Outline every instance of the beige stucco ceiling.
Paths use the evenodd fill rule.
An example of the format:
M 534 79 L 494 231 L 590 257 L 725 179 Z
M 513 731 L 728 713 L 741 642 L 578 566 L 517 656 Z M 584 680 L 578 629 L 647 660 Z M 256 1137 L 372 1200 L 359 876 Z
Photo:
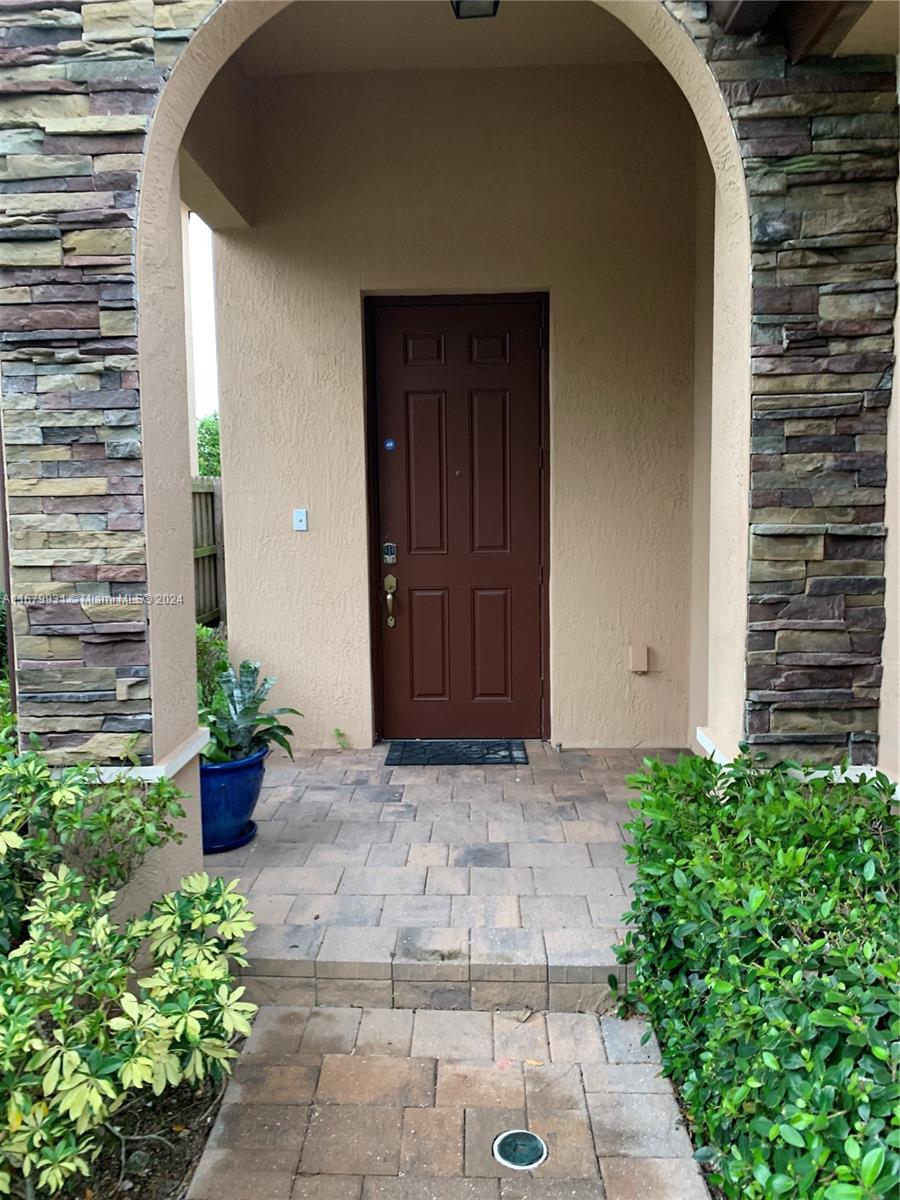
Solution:
M 250 77 L 314 73 L 514 67 L 653 61 L 651 53 L 622 24 L 588 0 L 502 0 L 497 18 L 456 21 L 447 0 L 299 0 L 265 26 L 239 52 L 240 67 Z
M 853 25 L 835 52 L 839 56 L 863 54 L 897 54 L 900 49 L 900 7 L 895 0 L 874 0 L 862 13 L 859 18 Z

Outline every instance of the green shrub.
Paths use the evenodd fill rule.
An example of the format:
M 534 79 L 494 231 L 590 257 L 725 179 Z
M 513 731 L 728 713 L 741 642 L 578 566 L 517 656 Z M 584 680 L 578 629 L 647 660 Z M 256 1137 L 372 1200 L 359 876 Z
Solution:
M 729 1198 L 809 1197 L 815 1200 L 862 1200 L 894 1194 L 900 1174 L 900 1131 L 891 1123 L 898 1099 L 898 822 L 891 812 L 891 783 L 882 776 L 852 784 L 801 774 L 794 763 L 768 769 L 745 757 L 723 768 L 707 760 L 682 758 L 673 766 L 652 763 L 630 781 L 641 791 L 641 819 L 630 825 L 637 876 L 631 920 L 637 925 L 619 955 L 634 965 L 635 983 L 628 1001 L 650 1017 L 662 1045 L 664 1072 L 674 1079 L 711 1183 Z
M 224 627 L 211 628 L 197 623 L 196 628 L 196 651 L 198 686 L 198 702 L 201 707 L 208 707 L 212 705 L 219 690 L 219 678 L 229 665 L 227 639 Z
M 104 1127 L 134 1092 L 149 1087 L 156 1095 L 180 1083 L 220 1077 L 236 1053 L 229 1045 L 235 1034 L 247 1033 L 254 1006 L 240 1000 L 244 989 L 231 987 L 230 963 L 244 963 L 241 937 L 252 927 L 243 898 L 230 885 L 202 874 L 186 877 L 180 891 L 162 896 L 145 917 L 117 927 L 110 914 L 117 892 L 87 886 L 84 878 L 64 865 L 46 873 L 27 911 L 28 937 L 0 965 L 0 1193 L 55 1194 L 77 1175 L 89 1176 L 91 1161 L 102 1148 Z M 137 977 L 149 951 L 149 964 Z
M 198 468 L 201 476 L 221 477 L 220 428 L 218 412 L 199 419 L 197 424 Z
M 11 709 L 10 700 L 10 684 L 7 677 L 0 675 L 0 754 L 10 751 L 15 751 L 18 745 L 17 730 L 17 724 L 15 714 Z
M 8 614 L 9 596 L 4 592 L 0 590 L 0 674 L 5 674 L 8 669 Z
M 64 860 L 76 863 L 87 884 L 119 887 L 128 881 L 149 850 L 183 838 L 175 823 L 185 815 L 180 803 L 181 793 L 166 779 L 148 786 L 124 775 L 108 783 L 100 782 L 94 769 L 82 764 L 55 773 L 41 753 L 29 752 L 0 757 L 0 954 L 17 944 L 22 932 L 25 911 L 32 901 L 46 873 Z
M 143 918 L 118 924 L 113 916 L 120 889 L 149 850 L 181 838 L 175 822 L 184 815 L 179 791 L 166 779 L 149 785 L 124 776 L 103 784 L 91 767 L 78 766 L 54 774 L 41 753 L 9 754 L 0 759 L 0 1192 L 29 1198 L 56 1194 L 86 1175 L 110 1132 L 116 1113 L 145 1088 L 157 1094 L 181 1083 L 219 1077 L 230 1068 L 234 1036 L 248 1032 L 254 1006 L 241 1000 L 243 989 L 231 986 L 231 965 L 244 963 L 242 937 L 254 927 L 245 902 L 232 885 L 199 873 L 182 880 L 181 890 L 161 896 Z

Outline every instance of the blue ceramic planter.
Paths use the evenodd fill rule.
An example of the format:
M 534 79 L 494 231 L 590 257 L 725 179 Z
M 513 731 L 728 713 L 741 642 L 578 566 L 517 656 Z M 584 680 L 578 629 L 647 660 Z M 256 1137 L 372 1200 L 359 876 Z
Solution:
M 246 758 L 221 764 L 200 763 L 203 852 L 209 854 L 223 852 L 240 847 L 253 839 L 258 828 L 251 818 L 260 794 L 268 749 L 266 747 Z

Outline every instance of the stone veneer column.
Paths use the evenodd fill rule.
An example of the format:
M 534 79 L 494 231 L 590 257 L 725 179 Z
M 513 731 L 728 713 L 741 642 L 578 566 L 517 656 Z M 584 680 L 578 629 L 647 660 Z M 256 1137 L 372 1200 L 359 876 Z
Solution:
M 134 267 L 134 231 L 145 131 L 167 73 L 194 30 L 218 0 L 52 0 L 0 0 L 0 192 L 0 337 L 13 592 L 51 599 L 13 609 L 22 733 L 35 732 L 57 761 L 121 759 L 133 741 L 144 759 L 151 753 L 146 610 L 139 600 L 146 582 Z M 883 570 L 886 421 L 893 357 L 891 319 L 895 306 L 897 122 L 892 59 L 823 60 L 791 66 L 776 41 L 725 37 L 708 18 L 707 5 L 665 2 L 688 31 L 719 81 L 745 161 L 753 224 L 753 439 L 746 729 L 750 742 L 781 755 L 874 762 L 884 613 Z
M 216 5 L 216 0 L 88 2 L 77 0 L 2 0 L 0 17 L 0 359 L 13 595 L 39 599 L 12 605 L 21 735 L 37 734 L 54 761 L 115 761 L 133 753 L 150 761 L 151 731 L 146 585 L 135 277 L 135 224 L 145 135 L 160 89 L 193 30 Z
M 792 66 L 778 40 L 729 38 L 707 21 L 706 4 L 668 4 L 706 57 L 730 111 L 745 167 L 752 223 L 752 436 L 746 722 L 747 741 L 775 756 L 875 764 L 884 620 L 884 566 L 887 409 L 891 398 L 897 247 L 896 191 L 898 132 L 895 61 L 891 58 L 814 59 Z M 900 536 L 900 514 L 891 514 L 894 536 Z

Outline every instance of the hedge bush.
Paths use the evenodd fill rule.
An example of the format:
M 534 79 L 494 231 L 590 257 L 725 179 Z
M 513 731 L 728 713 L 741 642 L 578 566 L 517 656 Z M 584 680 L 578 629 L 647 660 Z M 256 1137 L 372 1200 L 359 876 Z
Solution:
M 220 423 L 218 413 L 213 413 L 200 419 L 197 424 L 198 461 L 199 475 L 204 476 L 221 477 Z
M 103 783 L 93 768 L 84 764 L 55 772 L 40 752 L 9 753 L 0 759 L 0 954 L 17 945 L 23 933 L 26 910 L 38 891 L 46 872 L 63 862 L 76 863 L 87 884 L 119 887 L 126 883 L 149 851 L 184 838 L 176 823 L 184 814 L 179 790 L 164 778 L 148 787 L 125 776 Z M 4 723 L 0 708 L 0 729 Z
M 891 808 L 891 783 L 882 775 L 865 782 L 839 783 L 786 764 L 769 769 L 745 756 L 726 766 L 698 758 L 682 758 L 674 765 L 651 763 L 629 781 L 641 792 L 641 818 L 629 825 L 634 840 L 629 857 L 638 869 L 631 918 L 635 925 L 619 955 L 633 964 L 634 982 L 626 1002 L 649 1016 L 661 1042 L 664 1073 L 674 1080 L 710 1184 L 728 1198 L 808 1197 L 814 1200 L 869 1200 L 895 1193 L 900 1175 L 900 1132 L 896 1124 L 900 1025 L 898 1001 L 898 821 Z
M 5 675 L 0 674 L 0 753 L 5 753 L 10 750 L 15 751 L 17 747 L 17 728 L 15 714 L 11 711 L 10 700 L 10 687 L 8 679 Z
M 195 628 L 198 696 L 198 705 L 202 707 L 211 707 L 215 701 L 219 692 L 219 680 L 222 673 L 229 665 L 227 634 L 223 624 L 213 628 L 197 624 Z
M 254 1006 L 242 1000 L 243 988 L 233 986 L 232 967 L 244 964 L 243 938 L 254 927 L 245 902 L 232 885 L 201 873 L 184 878 L 179 890 L 161 896 L 142 919 L 116 921 L 120 890 L 148 851 L 179 838 L 176 822 L 184 815 L 180 793 L 166 780 L 149 785 L 125 776 L 104 784 L 88 766 L 53 772 L 41 754 L 8 752 L 0 761 L 0 1193 L 35 1199 L 72 1189 L 80 1177 L 89 1177 L 93 1159 L 116 1134 L 116 1114 L 145 1089 L 157 1094 L 177 1085 L 222 1077 L 234 1057 L 233 1038 L 248 1032 Z

